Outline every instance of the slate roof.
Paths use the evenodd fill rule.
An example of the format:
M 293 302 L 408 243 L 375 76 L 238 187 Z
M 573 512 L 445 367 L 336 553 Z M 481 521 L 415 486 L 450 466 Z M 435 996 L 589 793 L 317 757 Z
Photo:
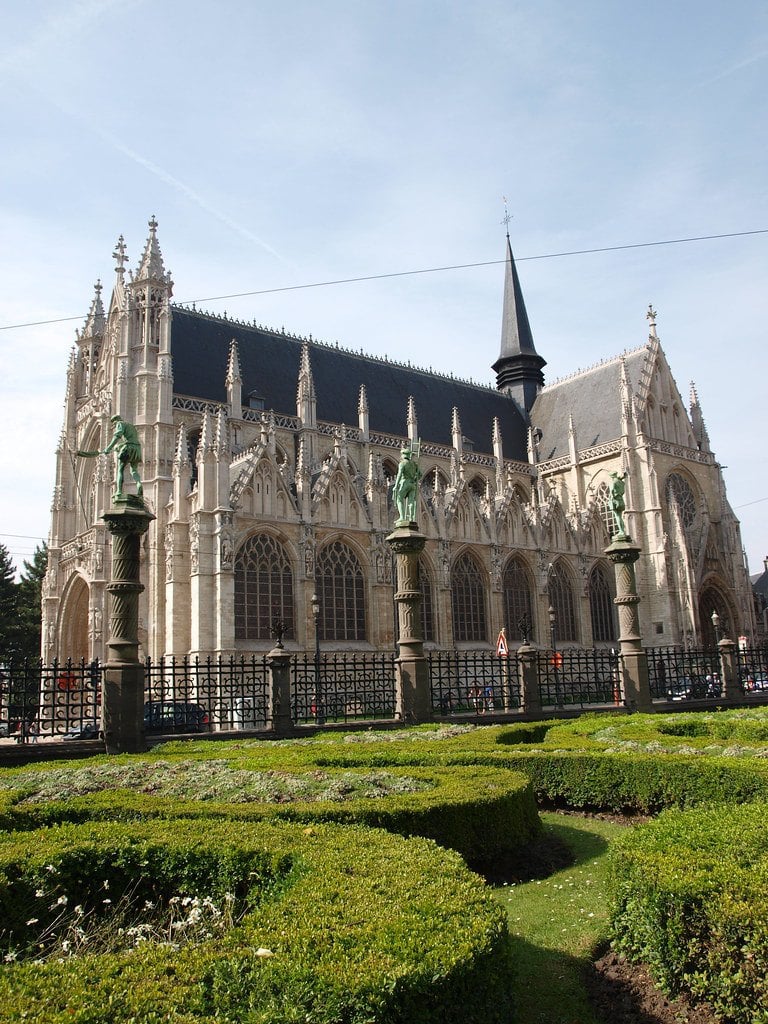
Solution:
M 473 442 L 475 451 L 491 454 L 493 418 L 499 418 L 505 458 L 527 461 L 527 426 L 519 409 L 511 398 L 493 389 L 314 342 L 309 342 L 310 361 L 317 400 L 317 418 L 322 421 L 357 426 L 359 386 L 366 385 L 370 430 L 406 437 L 407 398 L 414 397 L 419 434 L 423 440 L 444 445 L 452 445 L 451 426 L 452 408 L 458 408 L 462 434 Z M 230 342 L 237 340 L 244 406 L 253 390 L 264 398 L 265 409 L 292 416 L 296 416 L 296 397 L 302 340 L 289 335 L 173 306 L 171 325 L 171 346 L 175 393 L 214 402 L 226 402 L 226 377 Z
M 569 454 L 569 416 L 573 417 L 577 446 L 580 450 L 619 438 L 621 434 L 621 356 L 545 387 L 538 396 L 531 411 L 532 426 L 542 432 L 539 449 L 542 462 Z M 623 355 L 632 392 L 637 392 L 647 352 L 646 346 Z

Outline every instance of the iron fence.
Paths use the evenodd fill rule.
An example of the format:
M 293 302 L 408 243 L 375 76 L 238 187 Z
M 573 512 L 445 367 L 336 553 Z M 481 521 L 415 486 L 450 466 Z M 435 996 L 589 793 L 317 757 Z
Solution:
M 621 680 L 620 654 L 617 650 L 566 648 L 558 650 L 540 650 L 537 656 L 537 667 L 540 699 L 542 707 L 585 707 L 593 705 L 621 705 L 624 699 Z
M 443 715 L 460 714 L 484 714 L 495 711 L 518 711 L 522 705 L 519 675 L 516 657 L 502 657 L 490 652 L 469 652 L 430 652 L 428 656 L 432 707 L 434 711 Z
M 293 657 L 291 664 L 291 694 L 292 716 L 294 722 L 319 724 L 369 719 L 390 720 L 396 718 L 395 656 L 391 653 L 380 654 L 356 653 L 352 654 L 327 654 L 320 657 L 306 655 Z
M 754 646 L 736 647 L 738 680 L 742 691 L 745 695 L 765 695 L 768 690 L 768 648 L 765 644 L 761 646 Z
M 36 742 L 40 737 L 79 738 L 83 733 L 88 738 L 98 736 L 101 709 L 101 667 L 98 662 L 54 660 L 50 665 L 27 661 L 5 665 L 0 668 L 0 737 L 11 737 L 20 742 Z
M 719 699 L 723 694 L 719 654 L 716 648 L 687 649 L 680 647 L 662 647 L 646 649 L 651 698 L 678 702 L 692 700 Z
M 145 691 L 144 724 L 146 733 L 198 732 L 262 729 L 270 723 L 270 671 L 266 656 L 244 657 L 193 659 L 162 658 L 155 662 L 148 659 L 145 664 Z

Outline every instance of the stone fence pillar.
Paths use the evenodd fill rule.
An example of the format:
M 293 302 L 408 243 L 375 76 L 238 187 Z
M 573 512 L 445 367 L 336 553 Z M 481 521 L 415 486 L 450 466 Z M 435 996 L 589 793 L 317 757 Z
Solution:
M 538 674 L 538 650 L 525 642 L 517 649 L 517 658 L 522 709 L 526 714 L 540 715 L 542 711 Z
M 737 702 L 741 700 L 743 695 L 738 677 L 736 653 L 736 646 L 733 640 L 725 638 L 718 643 L 723 698 L 729 702 Z
M 270 682 L 268 696 L 268 712 L 267 717 L 273 732 L 277 735 L 287 735 L 293 732 L 293 723 L 291 713 L 290 669 L 291 655 L 279 644 L 270 651 L 267 657 L 270 670 Z

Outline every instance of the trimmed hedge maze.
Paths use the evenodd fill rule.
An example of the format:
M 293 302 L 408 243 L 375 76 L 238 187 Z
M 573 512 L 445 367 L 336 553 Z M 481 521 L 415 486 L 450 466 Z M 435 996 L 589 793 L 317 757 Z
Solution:
M 475 728 L 437 727 L 281 742 L 173 742 L 142 757 L 106 758 L 0 772 L 0 924 L 6 965 L 0 970 L 0 1020 L 102 1022 L 293 1022 L 510 1021 L 508 980 L 513 969 L 505 924 L 482 882 L 464 865 L 480 867 L 518 851 L 538 836 L 537 804 L 659 816 L 628 831 L 612 861 L 613 943 L 630 958 L 647 962 L 668 992 L 686 989 L 738 1024 L 768 1024 L 768 713 L 751 710 L 627 717 L 587 715 L 572 721 Z M 62 908 L 77 907 L 82 917 L 110 920 L 103 900 L 123 903 L 148 911 L 117 926 L 124 934 L 74 956 L 61 942 L 77 942 L 77 914 L 61 932 Z M 191 942 L 182 920 L 153 920 L 154 908 L 173 905 L 214 913 L 223 899 L 231 918 L 223 929 L 219 918 Z M 143 940 L 126 949 L 126 934 Z
M 0 842 L 0 908 L 6 957 L 18 957 L 0 972 L 0 1020 L 51 1022 L 185 1022 L 412 1021 L 508 1021 L 510 1012 L 508 993 L 509 942 L 502 910 L 458 856 L 424 840 L 408 840 L 369 828 L 318 824 L 309 826 L 277 822 L 167 820 L 130 823 L 100 822 L 5 834 Z M 62 907 L 75 910 L 63 934 L 73 936 L 80 920 L 105 915 L 105 900 L 135 908 L 132 923 L 111 941 L 142 935 L 141 923 L 172 900 L 223 905 L 228 898 L 234 908 L 234 922 L 225 932 L 187 942 L 181 928 L 161 943 L 145 941 L 127 948 L 64 957 L 60 942 L 49 950 L 54 923 L 60 920 Z
M 0 773 L 0 958 L 0 1021 L 143 1022 L 334 1022 L 508 1022 L 511 1015 L 509 985 L 512 967 L 505 915 L 484 884 L 465 864 L 519 849 L 539 833 L 540 824 L 529 782 L 502 767 L 460 771 L 438 766 L 380 771 L 319 769 L 309 753 L 294 755 L 290 771 L 278 768 L 280 748 L 270 747 L 269 783 L 283 791 L 319 790 L 320 799 L 269 803 L 253 798 L 264 787 L 264 752 L 216 759 L 215 772 L 201 751 L 190 757 L 98 759 Z M 205 799 L 180 799 L 167 793 L 205 779 Z M 235 781 L 240 799 L 225 802 L 215 796 Z M 145 782 L 147 792 L 126 788 L 130 778 Z M 64 790 L 82 794 L 68 800 L 59 798 Z M 172 907 L 190 913 L 173 920 Z

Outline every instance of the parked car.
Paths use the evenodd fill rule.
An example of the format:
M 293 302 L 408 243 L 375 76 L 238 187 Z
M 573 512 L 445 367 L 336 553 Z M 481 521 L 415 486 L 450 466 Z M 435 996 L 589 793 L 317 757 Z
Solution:
M 144 708 L 144 727 L 146 732 L 162 733 L 175 732 L 204 732 L 209 730 L 210 722 L 207 710 L 199 704 L 170 701 L 145 703 Z
M 97 721 L 90 721 L 81 723 L 65 732 L 61 738 L 62 740 L 83 740 L 98 739 L 102 737 L 101 724 Z
M 693 699 L 702 699 L 711 694 L 708 694 L 708 685 L 706 680 L 696 677 L 686 676 L 681 676 L 668 685 L 667 690 L 667 699 L 673 701 L 679 701 Z

